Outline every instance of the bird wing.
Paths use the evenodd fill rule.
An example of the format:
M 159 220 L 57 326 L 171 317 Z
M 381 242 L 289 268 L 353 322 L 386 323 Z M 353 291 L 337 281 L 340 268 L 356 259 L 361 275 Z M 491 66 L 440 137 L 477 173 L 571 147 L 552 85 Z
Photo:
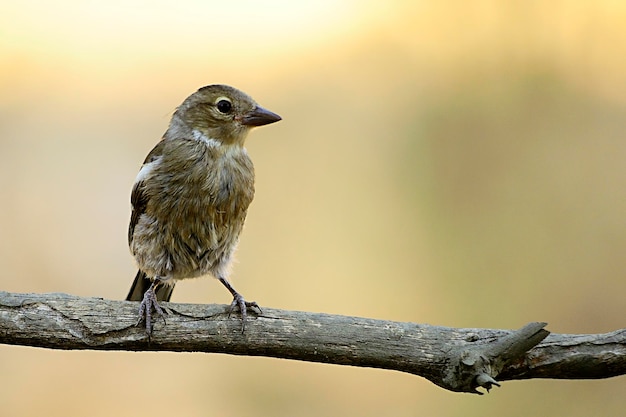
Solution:
M 150 152 L 147 156 L 137 176 L 137 178 L 131 192 L 131 203 L 132 209 L 130 222 L 128 232 L 128 240 L 129 246 L 132 242 L 135 228 L 141 215 L 145 213 L 148 203 L 149 197 L 146 191 L 145 182 L 148 172 L 152 170 L 154 166 L 162 156 L 164 146 L 164 142 L 162 139 Z

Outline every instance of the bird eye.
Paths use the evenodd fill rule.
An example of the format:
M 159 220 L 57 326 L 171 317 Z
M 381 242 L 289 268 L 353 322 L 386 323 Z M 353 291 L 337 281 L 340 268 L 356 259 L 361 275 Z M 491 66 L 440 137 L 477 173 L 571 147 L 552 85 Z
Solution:
M 216 104 L 218 111 L 224 114 L 226 114 L 230 112 L 232 108 L 232 103 L 229 101 L 225 99 L 220 99 Z

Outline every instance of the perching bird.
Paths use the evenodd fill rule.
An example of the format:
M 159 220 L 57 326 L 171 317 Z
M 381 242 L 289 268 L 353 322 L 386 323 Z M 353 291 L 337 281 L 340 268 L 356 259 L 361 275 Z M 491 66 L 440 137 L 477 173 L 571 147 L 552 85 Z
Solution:
M 149 335 L 152 329 L 151 316 L 153 308 L 159 315 L 164 314 L 157 301 L 169 301 L 175 281 L 210 274 L 222 282 L 232 295 L 231 312 L 237 308 L 241 312 L 243 332 L 249 307 L 258 307 L 255 302 L 247 302 L 228 282 L 228 268 L 246 217 L 248 207 L 254 197 L 254 167 L 244 146 L 246 136 L 252 127 L 265 125 L 281 120 L 280 116 L 259 106 L 252 98 L 237 89 L 224 85 L 209 85 L 190 95 L 176 110 L 162 139 L 147 156 L 138 174 L 131 193 L 132 212 L 128 233 L 129 247 L 138 265 L 139 269 L 126 300 L 141 301 L 139 310 L 140 320 L 145 320 L 146 331 Z

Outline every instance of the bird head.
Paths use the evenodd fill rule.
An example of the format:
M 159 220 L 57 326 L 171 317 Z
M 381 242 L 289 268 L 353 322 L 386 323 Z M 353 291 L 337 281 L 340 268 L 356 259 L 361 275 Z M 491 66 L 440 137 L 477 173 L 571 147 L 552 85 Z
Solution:
M 201 88 L 186 99 L 177 109 L 172 119 L 170 130 L 175 137 L 179 131 L 217 141 L 223 144 L 238 144 L 242 145 L 249 130 L 253 127 L 260 126 L 276 122 L 281 120 L 280 116 L 260 106 L 248 95 L 232 87 L 225 85 L 210 85 Z

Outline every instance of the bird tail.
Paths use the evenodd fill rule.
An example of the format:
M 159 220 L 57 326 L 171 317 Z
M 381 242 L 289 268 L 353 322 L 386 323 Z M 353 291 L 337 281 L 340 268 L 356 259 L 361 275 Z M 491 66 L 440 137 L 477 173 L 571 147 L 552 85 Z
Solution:
M 140 270 L 139 270 L 136 275 L 135 279 L 126 298 L 127 301 L 142 301 L 144 294 L 149 288 L 153 282 L 146 276 L 146 274 Z M 160 285 L 156 290 L 156 296 L 158 301 L 169 301 L 174 287 L 173 285 Z

